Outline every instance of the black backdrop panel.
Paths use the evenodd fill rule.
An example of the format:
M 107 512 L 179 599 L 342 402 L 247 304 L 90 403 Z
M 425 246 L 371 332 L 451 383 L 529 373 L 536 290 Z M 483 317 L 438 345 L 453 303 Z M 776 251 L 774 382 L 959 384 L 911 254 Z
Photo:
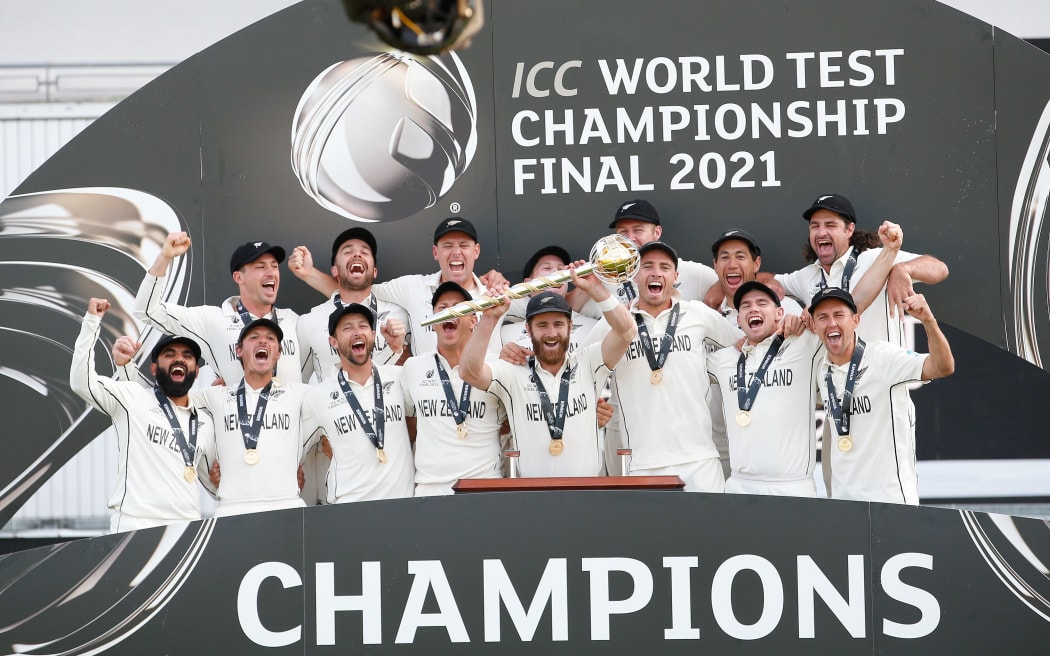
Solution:
M 1050 628 L 1045 562 L 1050 561 L 1050 536 L 1045 522 L 977 513 L 850 502 L 665 492 L 544 492 L 494 494 L 353 504 L 249 515 L 79 541 L 0 558 L 0 641 L 6 650 L 22 644 L 20 653 L 154 653 L 290 653 L 303 654 L 354 653 L 573 654 L 658 652 L 671 654 L 958 653 L 1043 653 Z

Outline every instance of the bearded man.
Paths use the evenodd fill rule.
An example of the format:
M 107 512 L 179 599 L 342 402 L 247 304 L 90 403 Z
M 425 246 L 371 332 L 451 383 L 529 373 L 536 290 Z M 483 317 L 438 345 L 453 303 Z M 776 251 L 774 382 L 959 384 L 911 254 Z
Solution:
M 188 338 L 165 335 L 151 351 L 150 371 L 157 381 L 151 390 L 136 382 L 118 381 L 99 376 L 95 371 L 94 350 L 104 313 L 111 307 L 107 299 L 91 298 L 75 346 L 70 372 L 70 384 L 73 391 L 90 405 L 111 418 L 117 434 L 118 456 L 117 480 L 108 504 L 111 509 L 110 533 L 124 532 L 201 518 L 198 478 L 208 479 L 209 462 L 204 454 L 213 451 L 213 418 L 207 412 L 199 411 L 189 402 L 189 392 L 202 362 L 200 345 Z

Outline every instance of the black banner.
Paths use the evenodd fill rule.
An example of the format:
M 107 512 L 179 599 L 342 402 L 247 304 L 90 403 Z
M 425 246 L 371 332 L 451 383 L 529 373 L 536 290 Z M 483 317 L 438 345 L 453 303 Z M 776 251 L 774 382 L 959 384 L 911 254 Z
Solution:
M 340 653 L 584 654 L 611 653 L 813 654 L 1044 653 L 1050 629 L 1046 564 L 1050 562 L 1050 530 L 1044 522 L 978 513 L 864 503 L 673 492 L 539 492 L 362 503 L 255 514 L 78 541 L 6 556 L 0 562 L 1 647 L 29 654 L 154 653 L 160 643 L 168 654 L 238 653 L 315 654 Z

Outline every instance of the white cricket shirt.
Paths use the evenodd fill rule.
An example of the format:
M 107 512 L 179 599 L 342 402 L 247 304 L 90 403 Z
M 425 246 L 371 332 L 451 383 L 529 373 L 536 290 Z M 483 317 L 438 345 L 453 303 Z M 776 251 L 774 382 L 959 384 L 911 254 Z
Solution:
M 489 391 L 499 397 L 507 410 L 513 434 L 519 451 L 519 472 L 522 477 L 554 477 L 597 476 L 603 473 L 603 452 L 597 424 L 596 401 L 610 373 L 602 360 L 601 343 L 584 346 L 568 356 L 556 375 L 550 374 L 537 363 L 536 370 L 553 406 L 558 403 L 561 375 L 567 367 L 571 369 L 562 454 L 555 456 L 549 453 L 551 437 L 542 409 L 538 390 L 529 367 L 516 365 L 500 360 L 489 361 L 493 379 Z
M 785 481 L 812 477 L 815 466 L 815 436 L 813 422 L 813 410 L 816 404 L 815 369 L 822 356 L 823 346 L 815 334 L 807 330 L 803 335 L 786 338 L 766 371 L 750 412 L 750 425 L 740 426 L 736 421 L 739 405 L 737 387 L 737 365 L 741 352 L 734 348 L 726 348 L 707 355 L 709 369 L 716 378 L 720 389 L 733 471 L 757 480 Z M 742 349 L 745 356 L 746 388 L 750 385 L 754 375 L 775 337 L 771 336 L 755 346 L 745 344 Z
M 237 400 L 237 385 L 209 387 L 191 391 L 191 401 L 210 409 L 215 420 L 215 455 L 221 470 L 220 484 L 216 492 L 219 502 L 215 517 L 306 506 L 299 495 L 297 470 L 306 450 L 312 446 L 316 424 L 304 410 L 304 399 L 310 388 L 303 383 L 282 381 L 271 388 L 256 446 L 259 461 L 252 466 L 245 461 L 246 449 L 238 417 Z M 260 392 L 245 384 L 245 396 L 248 420 L 251 421 L 260 398 Z
M 712 426 L 708 400 L 709 381 L 706 363 L 706 340 L 721 346 L 732 345 L 738 338 L 737 333 L 720 314 L 699 301 L 678 301 L 680 306 L 679 321 L 669 353 L 662 369 L 663 380 L 658 384 L 651 383 L 651 369 L 642 344 L 640 331 L 611 376 L 622 438 L 626 446 L 632 449 L 632 470 L 649 469 L 683 464 L 718 456 L 712 437 Z M 671 309 L 664 310 L 654 317 L 638 309 L 635 301 L 631 308 L 632 314 L 643 318 L 656 355 L 670 318 Z M 591 337 L 599 342 L 611 328 L 604 319 L 593 329 Z
M 712 421 L 712 430 L 713 440 L 718 451 L 720 459 L 725 463 L 730 461 L 728 435 L 726 425 L 727 421 L 735 421 L 733 416 L 726 417 L 723 412 L 723 402 L 721 390 L 717 380 L 712 380 L 709 397 L 709 405 Z M 732 298 L 724 298 L 719 311 L 730 325 L 736 330 L 739 338 L 744 338 L 744 333 L 738 323 L 738 314 L 736 308 L 732 306 Z M 780 306 L 785 310 L 785 314 L 800 316 L 804 310 L 798 303 L 790 298 L 783 298 Z M 712 353 L 718 350 L 709 344 L 708 352 Z
M 471 387 L 469 408 L 466 420 L 467 435 L 465 439 L 459 439 L 452 409 L 448 403 L 436 365 L 435 356 L 439 357 L 450 381 L 456 403 L 460 403 L 463 384 L 458 367 L 451 368 L 445 358 L 432 352 L 409 358 L 404 364 L 401 381 L 408 416 L 416 416 L 415 467 L 415 481 L 416 485 L 447 486 L 450 494 L 453 483 L 464 478 L 499 478 L 501 457 L 499 432 L 506 413 L 498 397 L 487 391 Z
M 830 458 L 832 476 L 830 494 L 832 498 L 897 503 L 918 504 L 917 475 L 915 465 L 914 428 L 911 424 L 907 384 L 921 380 L 922 370 L 927 354 L 916 353 L 886 342 L 866 340 L 866 347 L 860 364 L 852 398 L 849 432 L 853 446 L 847 453 L 838 448 L 840 437 L 825 402 L 831 441 L 823 447 L 823 457 Z M 841 400 L 849 364 L 833 365 L 825 357 L 820 363 L 816 376 L 822 398 L 830 398 L 824 376 L 830 367 L 837 397 Z
M 328 474 L 328 502 L 334 503 L 412 497 L 414 488 L 413 482 L 414 470 L 412 448 L 405 419 L 408 415 L 400 384 L 401 366 L 377 366 L 383 390 L 384 435 L 383 447 L 388 462 L 380 463 L 377 450 L 358 421 L 340 386 L 336 374 L 312 387 L 308 397 L 309 405 L 322 430 L 327 436 L 333 452 Z M 347 378 L 351 390 L 375 429 L 376 413 L 373 376 L 369 377 L 363 386 Z

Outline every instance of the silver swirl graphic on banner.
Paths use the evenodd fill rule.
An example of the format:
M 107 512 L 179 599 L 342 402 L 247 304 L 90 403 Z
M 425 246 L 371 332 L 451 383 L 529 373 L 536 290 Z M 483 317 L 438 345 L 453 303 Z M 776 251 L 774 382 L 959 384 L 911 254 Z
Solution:
M 1050 158 L 1050 102 L 1048 102 L 1038 122 L 1024 159 L 1012 201 L 1008 248 L 1008 272 L 1012 311 L 1008 325 L 1013 353 L 1038 366 L 1044 367 L 1044 351 L 1050 351 L 1050 273 Z
M 336 63 L 320 73 L 303 93 L 296 110 L 291 133 L 291 167 L 305 192 L 324 208 L 348 218 L 366 222 L 396 221 L 434 205 L 466 170 L 474 156 L 478 143 L 476 98 L 468 73 L 456 53 L 426 57 L 395 52 L 374 54 Z
M 964 525 L 979 553 L 991 570 L 1007 589 L 1032 611 L 1046 621 L 1050 623 L 1050 561 L 1045 561 L 1036 554 L 1050 554 L 1050 523 L 1043 521 L 1019 519 L 1008 515 L 990 514 L 964 510 L 960 512 Z
M 0 354 L 0 394 L 9 407 L 3 459 L 0 465 L 0 523 L 6 523 L 24 502 L 69 459 L 110 425 L 108 418 L 92 410 L 69 389 L 69 370 L 74 342 L 90 297 L 108 298 L 113 306 L 103 320 L 97 362 L 110 361 L 109 350 L 116 338 L 123 334 L 138 335 L 145 345 L 139 357 L 144 359 L 159 335 L 153 330 L 142 334 L 132 314 L 134 296 L 148 266 L 157 255 L 167 233 L 184 229 L 176 211 L 166 202 L 145 192 L 122 188 L 79 188 L 15 195 L 0 203 Z M 165 300 L 183 300 L 190 281 L 189 258 L 180 258 L 169 277 Z
M 49 548 L 31 550 L 8 557 L 20 560 L 19 567 L 3 567 L 6 578 L 0 581 L 0 596 L 23 600 L 20 618 L 6 618 L 8 623 L 0 628 L 0 642 L 5 635 L 14 632 L 22 642 L 15 644 L 1 643 L 6 653 L 32 654 L 39 656 L 86 656 L 105 652 L 134 634 L 164 609 L 188 580 L 205 552 L 214 530 L 214 519 L 201 522 L 173 524 L 160 529 L 137 531 L 108 538 L 115 541 L 109 549 L 101 547 L 88 552 L 92 556 L 63 557 L 65 548 L 76 549 L 76 543 L 66 543 Z M 52 565 L 59 566 L 70 574 L 59 581 L 53 574 Z

